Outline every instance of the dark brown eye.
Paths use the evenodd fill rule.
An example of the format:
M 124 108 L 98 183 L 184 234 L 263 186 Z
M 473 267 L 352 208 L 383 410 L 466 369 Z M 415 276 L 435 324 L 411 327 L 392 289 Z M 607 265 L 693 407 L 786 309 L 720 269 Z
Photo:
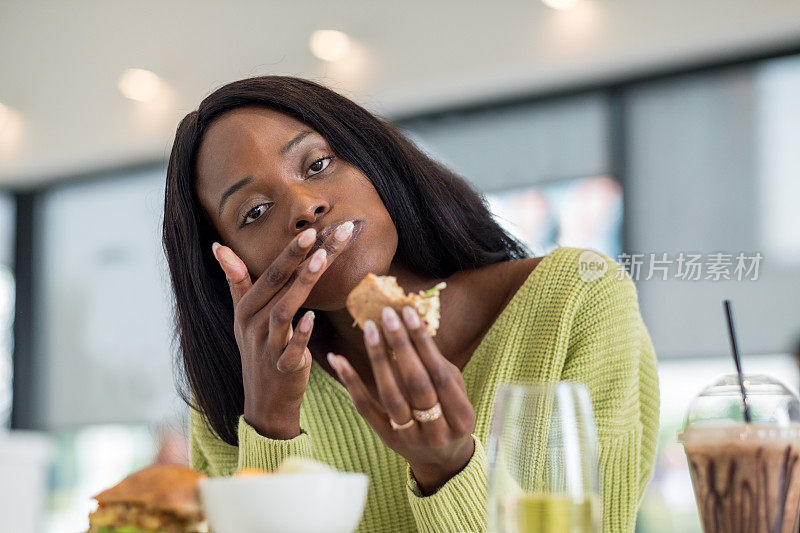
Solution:
M 252 209 L 246 213 L 242 220 L 240 227 L 243 227 L 251 222 L 248 221 L 252 218 L 254 220 L 260 217 L 266 209 L 267 204 L 259 204 Z
M 330 162 L 333 158 L 333 156 L 328 156 L 319 159 L 315 161 L 310 165 L 309 170 L 312 170 L 314 172 L 311 174 L 316 174 L 323 171 L 328 166 Z

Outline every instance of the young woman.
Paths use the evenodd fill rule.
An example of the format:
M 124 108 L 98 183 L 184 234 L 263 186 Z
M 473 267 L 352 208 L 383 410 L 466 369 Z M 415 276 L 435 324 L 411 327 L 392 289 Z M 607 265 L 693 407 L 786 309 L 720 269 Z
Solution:
M 658 388 L 653 348 L 639 313 L 635 285 L 610 257 L 597 256 L 609 269 L 599 280 L 583 281 L 578 271 L 581 249 L 561 248 L 544 257 L 532 257 L 493 220 L 483 197 L 461 178 L 424 154 L 392 125 L 324 86 L 295 77 L 267 76 L 232 82 L 209 95 L 178 126 L 168 168 L 163 236 L 176 302 L 176 321 L 191 417 L 192 466 L 212 476 L 229 475 L 246 466 L 274 470 L 288 454 L 312 457 L 342 470 L 368 473 L 371 487 L 359 531 L 483 531 L 486 527 L 486 439 L 495 389 L 500 382 L 576 380 L 588 384 L 598 424 L 605 531 L 632 531 L 637 506 L 652 469 L 658 421 Z M 431 339 L 414 311 L 385 312 L 380 323 L 356 328 L 344 304 L 349 291 L 369 272 L 395 276 L 405 291 L 416 292 L 442 281 L 440 330 Z

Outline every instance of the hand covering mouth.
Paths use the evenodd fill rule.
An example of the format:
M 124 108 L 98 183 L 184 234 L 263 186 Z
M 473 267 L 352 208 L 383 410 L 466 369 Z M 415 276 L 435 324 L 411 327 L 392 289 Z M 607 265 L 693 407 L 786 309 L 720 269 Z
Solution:
M 355 240 L 362 229 L 364 224 L 363 220 L 349 219 L 330 225 L 320 232 L 317 233 L 316 241 L 303 260 L 307 259 L 323 245 L 328 236 L 342 224 L 351 220 L 354 224 L 352 235 L 349 240 L 345 245 L 345 247 Z

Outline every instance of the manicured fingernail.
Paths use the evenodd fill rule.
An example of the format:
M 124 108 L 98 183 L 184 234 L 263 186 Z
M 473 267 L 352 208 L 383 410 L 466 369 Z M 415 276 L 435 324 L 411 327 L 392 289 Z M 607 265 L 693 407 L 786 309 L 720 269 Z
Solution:
M 403 316 L 406 323 L 410 328 L 415 329 L 420 326 L 420 320 L 415 310 L 409 306 L 404 306 L 402 310 Z
M 314 228 L 310 228 L 302 232 L 298 240 L 298 244 L 302 247 L 307 247 L 311 245 L 315 241 L 316 237 L 316 231 Z
M 218 260 L 220 260 L 226 264 L 230 268 L 237 268 L 238 266 L 234 252 L 229 248 L 224 246 L 220 246 L 217 253 Z
M 216 260 L 217 256 L 217 251 L 221 245 L 219 243 L 215 241 L 212 245 L 212 252 L 214 255 Z
M 346 240 L 351 233 L 353 229 L 354 225 L 352 221 L 348 221 L 337 228 L 335 232 L 335 237 L 338 241 L 343 242 Z
M 399 318 L 397 314 L 392 307 L 387 306 L 383 308 L 382 315 L 383 322 L 390 331 L 394 331 L 400 328 L 400 323 Z
M 313 254 L 312 258 L 309 263 L 309 269 L 311 272 L 315 272 L 319 271 L 322 267 L 325 261 L 327 253 L 324 248 L 320 248 Z
M 309 310 L 302 318 L 298 327 L 301 332 L 306 333 L 311 330 L 315 316 L 313 310 Z
M 379 333 L 376 324 L 371 320 L 365 320 L 364 331 L 367 342 L 371 345 L 377 345 L 379 342 Z
M 338 367 L 338 363 L 333 352 L 328 352 L 327 357 L 329 364 L 338 374 L 340 371 Z

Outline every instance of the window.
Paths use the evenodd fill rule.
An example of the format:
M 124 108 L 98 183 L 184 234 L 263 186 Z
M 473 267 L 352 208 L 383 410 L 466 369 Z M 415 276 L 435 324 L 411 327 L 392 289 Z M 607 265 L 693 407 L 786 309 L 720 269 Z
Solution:
M 513 189 L 487 195 L 490 207 L 496 219 L 507 231 L 520 240 L 537 256 L 546 254 L 559 246 L 589 248 L 617 258 L 622 251 L 621 237 L 622 227 L 622 188 L 616 180 L 607 175 L 567 180 L 536 186 Z
M 171 290 L 160 238 L 165 169 L 159 168 L 111 179 L 55 187 L 42 195 L 35 207 L 39 238 L 36 245 L 39 288 L 37 334 L 40 373 L 36 377 L 35 390 L 40 404 L 36 426 L 54 430 L 69 430 L 92 424 L 139 423 L 157 423 L 181 402 L 176 394 L 173 365 Z
M 12 196 L 5 194 L 0 194 L 0 428 L 6 428 L 10 426 L 12 399 L 12 383 L 13 321 L 15 305 L 15 281 L 13 271 L 13 251 L 15 228 L 15 204 Z

